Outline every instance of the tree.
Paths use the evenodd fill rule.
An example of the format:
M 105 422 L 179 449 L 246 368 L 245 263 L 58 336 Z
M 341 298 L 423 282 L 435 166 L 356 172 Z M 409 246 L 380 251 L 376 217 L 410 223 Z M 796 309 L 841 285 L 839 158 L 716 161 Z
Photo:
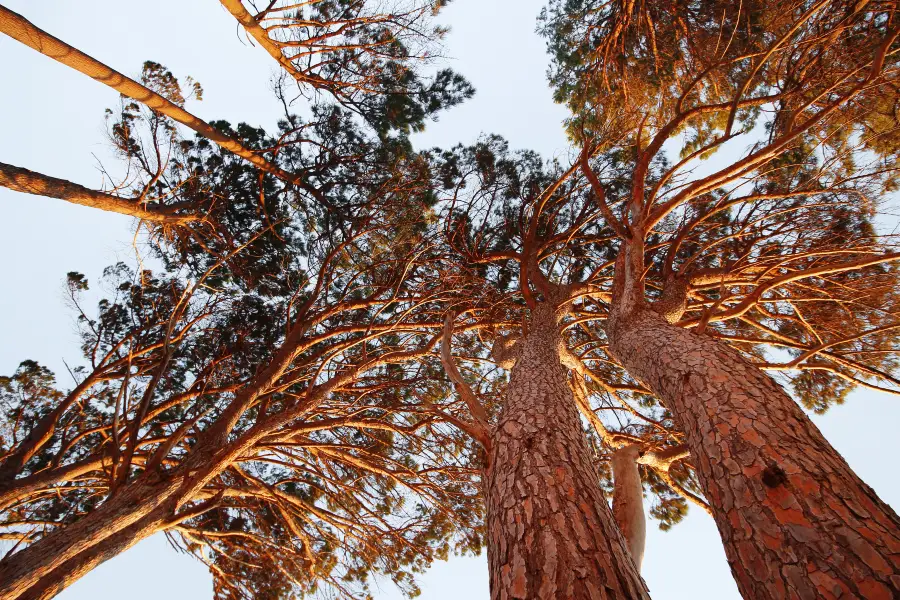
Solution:
M 742 593 L 749 598 L 819 596 L 889 597 L 896 594 L 898 518 L 854 473 L 816 429 L 790 396 L 759 368 L 800 371 L 793 384 L 802 400 L 816 398 L 820 409 L 841 399 L 849 385 L 895 386 L 896 272 L 892 238 L 876 233 L 877 195 L 893 188 L 896 175 L 895 115 L 897 30 L 893 5 L 826 2 L 811 3 L 630 3 L 556 2 L 545 15 L 545 30 L 556 61 L 552 76 L 559 98 L 572 106 L 571 134 L 582 147 L 580 164 L 595 210 L 604 216 L 603 236 L 617 244 L 587 267 L 575 247 L 581 223 L 560 211 L 549 213 L 535 201 L 529 228 L 520 232 L 520 288 L 526 299 L 533 280 L 540 295 L 548 296 L 542 264 L 554 278 L 602 301 L 605 324 L 595 330 L 619 365 L 663 402 L 683 433 Z M 725 144 L 750 139 L 746 155 L 691 178 L 687 170 Z M 662 149 L 673 137 L 685 141 L 681 159 L 670 165 Z M 794 352 L 794 359 L 780 363 L 767 348 L 780 346 Z
M 426 121 L 442 109 L 455 105 L 474 92 L 462 77 L 444 69 L 430 81 L 425 80 L 417 67 L 426 57 L 442 31 L 434 29 L 429 36 L 427 18 L 442 6 L 423 3 L 412 5 L 397 16 L 373 14 L 365 1 L 340 1 L 309 3 L 313 21 L 296 24 L 294 11 L 298 5 L 291 2 L 291 8 L 277 8 L 273 1 L 265 12 L 271 20 L 278 13 L 283 13 L 273 29 L 287 29 L 295 34 L 285 46 L 299 48 L 304 56 L 329 58 L 306 68 L 307 77 L 298 77 L 298 83 L 328 92 L 362 116 L 382 137 L 393 131 L 420 130 Z M 248 148 L 241 140 L 185 110 L 185 99 L 176 79 L 167 71 L 154 63 L 146 63 L 141 82 L 135 81 L 38 28 L 21 15 L 0 6 L 0 32 L 120 92 L 123 96 L 148 107 L 162 128 L 172 133 L 177 122 L 224 149 L 250 162 L 260 170 L 299 187 L 337 213 L 337 209 L 303 173 L 288 171 L 265 155 L 280 150 L 280 144 L 270 148 Z M 171 224 L 183 223 L 186 218 L 164 217 L 173 210 L 185 209 L 203 210 L 203 206 L 147 207 L 132 206 L 160 199 L 148 198 L 145 192 L 132 199 L 104 194 L 21 168 L 0 163 L 0 185 L 28 193 L 39 193 L 77 203 Z M 237 1 L 224 3 L 233 12 L 250 18 Z M 164 171 L 165 154 L 158 154 L 154 165 L 145 167 Z M 200 86 L 188 78 L 197 99 L 201 94 Z M 335 37 L 339 40 L 357 40 L 329 45 L 328 40 Z M 348 92 L 348 86 L 360 94 Z
M 0 578 L 7 597 L 49 597 L 94 566 L 156 531 L 170 531 L 211 565 L 219 597 L 234 598 L 307 592 L 329 586 L 346 595 L 372 571 L 388 574 L 404 587 L 415 590 L 409 573 L 448 551 L 456 530 L 478 522 L 469 470 L 457 459 L 458 446 L 438 415 L 404 399 L 429 376 L 419 368 L 402 366 L 434 347 L 440 333 L 427 334 L 430 296 L 421 291 L 426 269 L 410 261 L 421 250 L 414 235 L 388 240 L 362 223 L 362 231 L 343 243 L 308 253 L 310 271 L 296 273 L 298 287 L 286 294 L 247 292 L 219 277 L 222 293 L 207 292 L 214 271 L 188 289 L 180 277 L 160 279 L 145 271 L 137 278 L 121 265 L 109 271 L 117 298 L 102 301 L 97 319 L 82 318 L 85 355 L 92 367 L 71 393 L 59 392 L 47 371 L 28 361 L 1 384 L 7 411 L 4 451 L 6 528 L 31 544 L 6 558 Z M 82 275 L 70 274 L 73 303 L 86 284 Z M 463 547 L 478 547 L 477 530 L 458 538 Z
M 438 43 L 446 31 L 430 21 L 449 1 L 402 0 L 388 5 L 362 0 L 293 1 L 289 0 L 273 0 L 261 11 L 243 0 L 220 0 L 221 4 L 234 16 L 245 30 L 296 82 L 301 93 L 308 93 L 310 88 L 333 97 L 338 103 L 366 119 L 378 130 L 385 133 L 390 126 L 406 132 L 423 130 L 425 119 L 461 91 L 471 93 L 465 80 L 448 69 L 438 70 L 433 76 L 425 77 L 418 69 L 432 60 L 439 52 Z
M 383 111 L 363 122 L 336 105 L 316 104 L 307 121 L 287 113 L 276 137 L 243 124 L 203 123 L 196 139 L 183 139 L 175 123 L 184 97 L 178 82 L 163 66 L 147 62 L 139 85 L 149 110 L 125 96 L 118 111 L 109 111 L 110 138 L 127 166 L 128 178 L 118 187 L 167 207 L 202 207 L 203 217 L 151 230 L 154 251 L 169 271 L 161 277 L 111 269 L 115 297 L 101 303 L 96 320 L 82 313 L 85 358 L 90 362 L 72 391 L 59 390 L 46 370 L 28 361 L 4 385 L 9 431 L 0 465 L 7 532 L 20 543 L 0 566 L 0 585 L 9 598 L 49 598 L 96 565 L 157 531 L 167 531 L 211 566 L 218 596 L 232 598 L 301 594 L 329 588 L 340 594 L 365 593 L 365 580 L 372 571 L 388 575 L 410 593 L 416 590 L 410 574 L 452 549 L 476 549 L 480 543 L 470 470 L 460 454 L 465 448 L 435 402 L 424 407 L 409 400 L 416 386 L 430 379 L 422 367 L 403 366 L 433 349 L 442 326 L 430 290 L 438 279 L 427 258 L 428 244 L 416 219 L 430 210 L 433 195 L 402 130 L 471 93 L 461 80 L 450 78 L 431 87 L 436 96 L 403 123 Z M 87 282 L 71 274 L 72 302 Z
M 287 112 L 276 138 L 243 124 L 207 123 L 186 112 L 184 86 L 160 64 L 146 62 L 139 82 L 125 77 L 0 7 L 0 26 L 6 34 L 121 91 L 122 105 L 109 113 L 111 140 L 128 167 L 114 194 L 99 192 L 12 166 L 3 167 L 3 185 L 146 218 L 157 255 L 170 271 L 161 280 L 112 268 L 116 298 L 101 303 L 99 320 L 83 315 L 87 367 L 72 391 L 58 390 L 47 370 L 29 362 L 4 382 L 10 429 L 0 467 L 9 535 L 20 542 L 0 567 L 0 582 L 7 597 L 49 597 L 103 561 L 157 531 L 168 531 L 211 567 L 218 597 L 284 596 L 329 588 L 340 595 L 363 593 L 370 572 L 389 575 L 408 592 L 416 592 L 411 574 L 451 548 L 476 549 L 480 544 L 470 471 L 460 454 L 465 448 L 434 400 L 426 407 L 409 401 L 414 386 L 430 379 L 421 367 L 402 366 L 433 349 L 442 321 L 430 316 L 428 246 L 413 215 L 428 214 L 431 198 L 405 134 L 472 93 L 466 81 L 446 70 L 426 84 L 413 67 L 422 57 L 408 52 L 402 40 L 390 40 L 390 52 L 372 61 L 324 67 L 335 86 L 320 78 L 314 82 L 354 111 L 316 102 L 307 121 L 288 113 L 284 86 L 277 89 Z M 379 88 L 351 95 L 338 85 L 349 68 L 355 77 L 378 71 Z M 383 22 L 358 19 L 341 28 L 342 36 L 382 36 Z M 69 278 L 73 295 L 87 283 L 75 273 Z M 196 140 L 183 139 L 178 123 L 196 131 Z M 188 87 L 199 97 L 200 87 L 187 79 Z M 332 10 L 320 3 L 317 15 Z
M 454 104 L 472 91 L 449 72 L 422 84 L 406 62 L 423 55 L 408 44 L 437 34 L 418 25 L 428 12 L 415 3 L 384 14 L 361 2 L 270 3 L 262 10 L 222 0 L 246 31 L 302 86 L 326 92 L 338 105 L 319 106 L 309 124 L 288 115 L 276 138 L 250 127 L 201 122 L 178 106 L 167 73 L 150 64 L 146 82 L 117 80 L 117 90 L 150 100 L 150 113 L 126 100 L 113 125 L 114 138 L 137 173 L 134 198 L 145 189 L 215 215 L 162 230 L 160 253 L 172 274 L 169 320 L 151 319 L 150 348 L 111 385 L 98 374 L 96 400 L 107 407 L 101 430 L 112 443 L 84 448 L 91 470 L 69 453 L 69 429 L 95 435 L 77 397 L 57 389 L 39 365 L 27 363 L 8 382 L 14 437 L 6 458 L 21 516 L 9 532 L 33 543 L 0 565 L 0 583 L 11 597 L 40 596 L 155 530 L 178 530 L 191 551 L 211 546 L 220 595 L 235 597 L 309 591 L 322 582 L 359 581 L 374 567 L 404 580 L 404 569 L 445 551 L 456 524 L 477 521 L 469 476 L 481 469 L 493 597 L 647 597 L 635 564 L 641 559 L 641 479 L 665 528 L 679 521 L 691 501 L 714 516 L 740 589 L 747 598 L 840 597 L 888 598 L 897 593 L 899 519 L 849 468 L 767 370 L 780 375 L 800 402 L 822 412 L 860 385 L 897 393 L 898 282 L 896 240 L 880 232 L 881 196 L 897 187 L 897 21 L 894 4 L 863 2 L 617 2 L 554 0 L 541 25 L 554 58 L 551 81 L 573 113 L 567 127 L 576 149 L 569 163 L 546 162 L 531 152 L 511 153 L 500 138 L 488 137 L 472 146 L 415 154 L 405 136 L 438 108 Z M 201 281 L 253 301 L 210 331 L 265 336 L 246 350 L 239 339 L 187 361 L 200 367 L 220 358 L 236 388 L 220 392 L 217 374 L 192 371 L 181 386 L 213 378 L 179 415 L 153 414 L 177 376 L 184 318 L 226 301 L 189 283 Z M 194 128 L 242 161 L 200 140 L 172 145 L 179 158 L 163 171 L 131 123 L 170 130 L 161 115 Z M 121 76 L 3 10 L 0 25 L 93 75 Z M 394 527 L 400 500 L 371 504 L 390 481 L 426 498 L 414 527 Z M 74 498 L 78 514 L 52 513 L 66 527 L 42 536 L 43 510 L 60 510 L 59 498 Z M 347 547 L 337 563 L 313 563 L 304 551 Z M 137 333 L 126 333 L 107 364 L 121 364 L 123 347 L 142 352 Z M 715 153 L 743 143 L 747 152 L 734 161 Z M 252 570 L 253 562 L 275 561 L 279 575 Z M 105 500 L 95 506 L 83 499 L 82 482 Z M 439 360 L 456 393 L 450 394 L 436 367 Z M 252 355 L 239 369 L 229 366 L 244 350 Z M 273 557 L 273 539 L 292 551 Z M 469 548 L 481 542 L 478 530 L 465 539 Z M 423 451 L 429 462 L 405 463 Z
M 457 300 L 454 309 L 466 313 L 465 324 L 486 323 L 477 337 L 464 337 L 462 359 L 475 359 L 486 368 L 468 367 L 471 377 L 463 378 L 446 351 L 443 366 L 465 399 L 475 421 L 487 421 L 473 437 L 484 440 L 490 459 L 482 478 L 487 511 L 488 548 L 492 594 L 497 597 L 590 597 L 593 589 L 603 589 L 614 598 L 647 597 L 634 562 L 640 560 L 643 538 L 636 516 L 643 520 L 640 478 L 634 477 L 627 488 L 624 476 L 610 485 L 606 453 L 624 446 L 635 450 L 631 466 L 636 472 L 637 447 L 659 475 L 647 475 L 655 485 L 656 513 L 668 527 L 685 513 L 681 492 L 693 485 L 690 467 L 669 468 L 686 455 L 670 417 L 645 402 L 642 410 L 624 402 L 633 419 L 607 419 L 594 412 L 609 410 L 621 388 L 588 348 L 578 350 L 579 327 L 597 316 L 579 301 L 590 292 L 586 286 L 552 283 L 541 275 L 534 260 L 521 260 L 523 246 L 538 254 L 551 245 L 545 226 L 525 212 L 535 205 L 572 225 L 552 237 L 557 241 L 573 239 L 580 229 L 603 228 L 592 220 L 588 198 L 567 182 L 575 170 L 545 163 L 533 152 L 509 153 L 505 141 L 492 136 L 473 146 L 432 153 L 432 170 L 443 197 L 447 271 L 467 276 L 475 293 Z M 582 429 L 578 409 L 596 430 L 593 448 Z M 533 293 L 519 285 L 524 272 L 543 292 Z M 607 504 L 604 487 L 614 487 L 616 520 Z M 479 397 L 488 415 L 479 418 Z M 628 531 L 627 545 L 616 524 Z M 508 384 L 502 369 L 513 369 Z M 678 484 L 670 473 L 679 469 Z M 602 403 L 591 406 L 591 397 Z

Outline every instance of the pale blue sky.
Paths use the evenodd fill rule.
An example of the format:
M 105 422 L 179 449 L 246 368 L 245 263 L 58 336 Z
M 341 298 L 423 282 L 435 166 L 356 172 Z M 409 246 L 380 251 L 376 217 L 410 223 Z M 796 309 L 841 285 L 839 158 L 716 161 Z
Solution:
M 224 118 L 272 128 L 280 111 L 269 89 L 274 62 L 261 50 L 241 41 L 235 22 L 215 0 L 1 0 L 6 7 L 19 12 L 44 29 L 119 70 L 134 76 L 145 59 L 163 63 L 179 76 L 190 75 L 202 83 L 206 98 L 189 108 L 205 119 Z M 62 286 L 66 272 L 77 269 L 95 281 L 104 267 L 118 260 L 134 261 L 132 224 L 127 218 L 0 189 L 0 373 L 10 374 L 22 359 L 35 359 L 53 368 L 65 384 L 63 360 L 79 362 L 73 315 L 64 306 Z M 534 32 L 535 20 L 544 0 L 454 0 L 440 19 L 452 27 L 445 52 L 452 66 L 466 75 L 478 90 L 475 99 L 448 113 L 416 140 L 426 146 L 472 142 L 482 131 L 503 134 L 514 148 L 532 148 L 550 156 L 566 156 L 566 144 L 560 124 L 566 112 L 553 104 L 545 82 L 546 58 L 542 41 Z M 111 165 L 104 136 L 103 109 L 117 103 L 117 93 L 0 35 L 0 160 L 93 187 L 102 183 L 95 156 Z M 684 523 L 663 534 L 651 520 L 643 572 L 655 600 L 738 599 L 712 518 L 693 509 Z M 202 600 L 211 597 L 211 580 L 203 565 L 170 549 L 162 536 L 154 537 L 103 565 L 60 595 L 63 600 L 117 600 L 124 595 L 132 599 Z M 900 399 L 865 391 L 852 396 L 846 405 L 813 419 L 861 477 L 895 508 L 900 506 L 900 487 L 893 458 L 900 450 L 895 424 L 900 420 Z M 483 556 L 439 563 L 421 579 L 424 599 L 488 599 L 486 562 Z M 375 592 L 378 600 L 392 600 L 401 596 L 386 582 Z

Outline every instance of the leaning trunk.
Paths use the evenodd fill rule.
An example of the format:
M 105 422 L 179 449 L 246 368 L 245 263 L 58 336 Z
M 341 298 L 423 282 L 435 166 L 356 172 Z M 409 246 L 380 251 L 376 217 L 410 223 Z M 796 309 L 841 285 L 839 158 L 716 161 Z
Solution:
M 534 312 L 530 333 L 522 340 L 521 354 L 513 368 L 503 411 L 493 433 L 490 467 L 485 475 L 491 599 L 622 599 L 649 598 L 647 590 L 631 559 L 599 485 L 599 481 L 559 355 L 560 336 L 553 309 L 541 304 Z
M 164 519 L 160 519 L 158 515 L 151 514 L 140 521 L 82 552 L 43 577 L 35 584 L 18 596 L 16 600 L 49 600 L 55 597 L 70 585 L 102 563 L 116 556 L 165 527 Z
M 60 590 L 83 575 L 94 566 L 111 557 L 114 550 L 122 550 L 147 537 L 159 529 L 166 516 L 171 516 L 174 506 L 170 501 L 178 487 L 176 481 L 157 485 L 137 480 L 91 513 L 65 527 L 56 530 L 32 545 L 0 562 L 0 598 L 7 600 L 23 600 L 30 598 L 35 588 Z
M 900 597 L 900 519 L 850 468 L 789 395 L 775 382 L 730 347 L 710 337 L 673 326 L 651 310 L 640 307 L 628 312 L 615 309 L 609 323 L 610 349 L 632 375 L 649 387 L 672 412 L 685 435 L 701 483 L 718 526 L 735 579 L 743 597 L 754 600 L 792 598 L 847 598 L 886 599 Z
M 275 414 L 236 440 L 229 441 L 229 437 L 241 414 L 264 389 L 270 389 L 290 363 L 306 329 L 297 325 L 268 367 L 243 389 L 201 438 L 181 465 L 175 469 L 162 473 L 151 469 L 124 485 L 110 498 L 96 509 L 68 526 L 55 530 L 37 542 L 0 562 L 0 597 L 4 600 L 26 600 L 28 591 L 36 586 L 43 588 L 53 584 L 58 587 L 67 585 L 113 554 L 116 548 L 126 548 L 159 529 L 158 523 L 174 523 L 181 519 L 175 512 L 185 503 L 190 501 L 219 473 L 248 451 L 267 433 L 287 423 L 301 413 L 287 411 Z M 301 406 L 310 411 L 328 392 L 327 386 L 323 386 Z

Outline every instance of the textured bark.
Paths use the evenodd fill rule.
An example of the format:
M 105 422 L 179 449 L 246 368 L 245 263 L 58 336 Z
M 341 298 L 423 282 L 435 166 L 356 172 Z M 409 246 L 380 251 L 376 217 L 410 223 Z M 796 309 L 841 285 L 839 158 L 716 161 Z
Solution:
M 25 599 L 29 590 L 50 580 L 68 585 L 87 572 L 97 561 L 86 563 L 79 569 L 68 573 L 65 565 L 80 564 L 83 558 L 97 552 L 109 559 L 113 548 L 127 548 L 161 528 L 158 523 L 177 523 L 186 517 L 184 512 L 178 513 L 181 506 L 198 498 L 203 487 L 255 444 L 267 432 L 263 427 L 229 443 L 223 443 L 220 433 L 225 428 L 220 421 L 199 442 L 195 451 L 177 468 L 162 475 L 146 472 L 130 482 L 95 510 L 69 525 L 55 531 L 0 563 L 0 597 L 4 600 Z M 279 413 L 271 418 L 290 420 L 290 414 Z
M 651 389 L 670 409 L 683 430 L 701 482 L 718 526 L 731 568 L 743 597 L 752 600 L 799 598 L 849 598 L 886 599 L 900 597 L 900 518 L 856 475 L 788 394 L 775 382 L 730 347 L 711 338 L 671 325 L 651 310 L 641 306 L 629 312 L 613 311 L 609 324 L 610 349 L 631 374 Z
M 99 565 L 123 552 L 143 540 L 164 528 L 163 521 L 153 514 L 86 550 L 43 577 L 34 585 L 18 596 L 16 600 L 48 600 L 55 597 L 70 585 Z
M 0 185 L 19 192 L 58 199 L 75 204 L 135 217 L 148 221 L 173 225 L 179 225 L 196 221 L 201 217 L 194 215 L 182 215 L 174 214 L 174 210 L 181 208 L 193 208 L 190 204 L 167 206 L 140 203 L 133 200 L 93 190 L 74 183 L 4 163 L 0 163 Z
M 121 494 L 110 499 L 93 512 L 65 527 L 54 531 L 44 538 L 0 563 L 0 598 L 7 600 L 26 598 L 32 588 L 52 585 L 58 591 L 88 571 L 88 567 L 76 569 L 72 568 L 81 558 L 100 552 L 105 556 L 111 548 L 126 543 L 123 550 L 154 531 L 148 531 L 142 536 L 136 535 L 143 530 L 138 524 L 152 520 L 151 515 L 171 512 L 172 507 L 165 501 L 172 497 L 181 482 L 169 481 L 164 484 L 156 484 L 137 482 L 123 489 Z M 129 542 L 118 538 L 135 538 Z
M 513 369 L 503 411 L 494 431 L 491 466 L 485 475 L 489 569 L 492 599 L 615 599 L 650 598 L 631 559 L 600 488 L 573 397 L 567 383 L 567 373 L 560 361 L 560 337 L 553 309 L 544 303 L 535 309 L 529 334 L 519 343 L 519 357 Z
M 614 483 L 613 505 L 612 509 L 615 520 L 624 538 L 636 567 L 640 570 L 644 553 L 646 537 L 646 522 L 643 506 L 643 490 L 637 461 L 642 446 L 634 444 L 617 449 L 613 454 L 611 462 L 613 471 Z
M 690 278 L 683 276 L 678 276 L 672 275 L 667 279 L 661 296 L 653 305 L 654 311 L 661 315 L 667 322 L 672 323 L 679 321 L 685 312 L 687 307 L 688 292 L 690 285 Z

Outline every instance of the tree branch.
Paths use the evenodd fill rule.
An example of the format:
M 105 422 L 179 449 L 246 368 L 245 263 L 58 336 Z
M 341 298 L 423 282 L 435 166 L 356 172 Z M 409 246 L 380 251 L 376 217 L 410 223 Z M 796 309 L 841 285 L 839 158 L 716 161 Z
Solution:
M 441 346 L 441 362 L 448 377 L 467 406 L 475 422 L 476 427 L 477 439 L 486 449 L 490 447 L 490 440 L 488 415 L 469 386 L 462 377 L 452 357 L 451 347 L 454 313 L 448 313 L 444 325 Z
M 308 188 L 308 184 L 298 175 L 287 172 L 266 160 L 234 139 L 160 95 L 35 26 L 22 16 L 0 5 L 0 31 L 29 47 L 100 82 L 164 115 L 184 125 L 229 151 L 247 160 L 262 170 L 280 179 Z
M 140 203 L 133 200 L 90 189 L 68 181 L 45 175 L 23 168 L 0 162 L 0 186 L 19 192 L 63 200 L 70 203 L 135 217 L 150 222 L 171 225 L 182 225 L 203 219 L 196 214 L 182 215 L 175 214 L 175 210 L 198 207 L 193 203 L 180 203 L 165 205 Z

